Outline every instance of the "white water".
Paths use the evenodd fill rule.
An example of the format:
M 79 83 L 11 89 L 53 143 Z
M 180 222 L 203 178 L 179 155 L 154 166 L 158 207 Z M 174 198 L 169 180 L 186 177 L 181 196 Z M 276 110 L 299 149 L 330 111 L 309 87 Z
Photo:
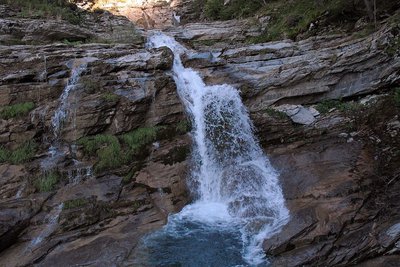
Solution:
M 42 242 L 42 241 L 53 233 L 57 227 L 58 219 L 63 209 L 64 204 L 62 203 L 61 203 L 46 216 L 45 221 L 47 221 L 47 223 L 42 231 L 39 235 L 39 236 L 33 239 L 30 244 L 29 248 L 32 249 Z
M 240 231 L 242 245 L 241 254 L 246 263 L 252 265 L 258 265 L 267 261 L 261 248 L 263 240 L 279 231 L 284 224 L 288 221 L 289 215 L 278 180 L 278 175 L 264 155 L 253 134 L 253 128 L 246 109 L 242 103 L 238 91 L 231 86 L 227 85 L 206 86 L 197 72 L 191 69 L 184 68 L 179 56 L 187 50 L 172 38 L 161 33 L 155 33 L 149 39 L 148 45 L 155 48 L 165 46 L 169 47 L 174 53 L 175 58 L 173 67 L 174 77 L 181 98 L 193 122 L 194 156 L 195 166 L 190 178 L 189 185 L 197 200 L 192 204 L 185 207 L 180 213 L 170 216 L 168 224 L 164 227 L 164 233 L 174 236 L 190 234 L 192 228 L 181 225 L 187 224 L 206 225 L 208 229 L 226 229 L 230 227 L 230 231 Z M 175 229 L 184 229 L 183 232 Z M 161 237 L 159 232 L 156 236 Z M 150 238 L 146 241 L 151 242 Z
M 82 73 L 87 69 L 87 63 L 83 63 L 78 66 L 73 68 L 70 78 L 68 80 L 67 84 L 62 93 L 60 97 L 60 104 L 56 110 L 52 118 L 52 123 L 53 133 L 56 139 L 60 133 L 61 128 L 67 117 L 69 112 L 70 104 L 69 99 L 69 95 L 75 90 L 77 86 L 76 86 Z

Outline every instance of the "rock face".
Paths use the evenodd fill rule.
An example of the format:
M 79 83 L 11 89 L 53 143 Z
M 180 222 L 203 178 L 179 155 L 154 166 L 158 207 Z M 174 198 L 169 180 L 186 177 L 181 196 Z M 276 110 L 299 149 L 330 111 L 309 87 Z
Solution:
M 185 130 L 178 126 L 185 122 L 184 110 L 180 103 L 170 71 L 173 58 L 172 52 L 167 49 L 145 50 L 139 45 L 123 45 L 95 44 L 74 46 L 57 44 L 59 45 L 36 46 L 26 45 L 0 47 L 1 65 L 6 66 L 0 70 L 0 106 L 13 108 L 24 103 L 33 103 L 33 108 L 29 113 L 8 117 L 1 116 L 1 147 L 13 155 L 28 139 L 37 142 L 37 147 L 31 159 L 26 162 L 1 158 L 0 171 L 1 175 L 0 190 L 2 197 L 0 204 L 1 219 L 0 224 L 1 254 L 0 265 L 15 266 L 38 264 L 45 266 L 68 266 L 79 264 L 110 265 L 126 261 L 141 236 L 150 230 L 164 225 L 167 214 L 180 210 L 188 199 L 185 180 L 190 142 Z M 106 135 L 116 140 L 136 128 L 140 131 L 158 129 L 157 136 L 152 136 L 152 141 L 140 146 L 140 150 L 127 161 L 116 167 L 103 170 L 96 169 L 98 159 L 84 155 L 84 148 L 76 144 L 81 137 Z M 49 176 L 42 170 L 50 159 L 52 170 L 60 174 L 50 193 L 45 193 L 40 181 Z M 68 113 L 57 137 L 54 136 L 54 115 L 62 103 L 67 103 Z M 53 144 L 63 151 L 58 157 L 52 157 L 49 148 Z M 64 100 L 60 100 L 66 89 L 75 82 L 74 87 Z M 85 64 L 86 68 L 72 80 L 76 69 Z
M 63 20 L 50 19 L 22 18 L 18 17 L 17 13 L 0 4 L 0 10 L 4 9 L 8 11 L 0 14 L 0 45 L 31 44 L 47 44 L 57 42 L 65 42 L 69 43 L 78 42 L 102 42 L 142 44 L 144 40 L 141 31 L 137 30 L 135 26 L 127 18 L 119 16 L 114 16 L 110 13 L 105 11 L 94 13 L 88 12 L 81 14 L 81 20 L 79 25 L 75 25 Z
M 397 29 L 388 27 L 365 38 L 358 39 L 353 37 L 331 36 L 314 37 L 303 41 L 295 42 L 289 40 L 255 45 L 237 45 L 231 49 L 229 45 L 229 40 L 204 49 L 213 52 L 210 58 L 192 56 L 188 58 L 186 65 L 200 68 L 206 80 L 210 83 L 219 83 L 223 81 L 227 81 L 241 88 L 246 104 L 251 111 L 256 111 L 274 104 L 300 104 L 313 103 L 328 99 L 337 99 L 371 93 L 385 86 L 398 82 L 400 67 L 398 57 L 386 52 L 386 48 L 395 42 Z M 204 36 L 199 37 L 190 31 L 190 25 L 187 31 L 176 32 L 177 37 L 195 41 L 199 39 L 213 38 L 213 27 L 210 27 L 211 31 L 210 37 Z M 203 27 L 203 33 L 206 34 L 207 30 Z M 222 45 L 226 49 L 219 49 Z
M 260 112 L 253 114 L 260 138 L 271 158 L 272 163 L 280 173 L 280 179 L 291 216 L 289 223 L 277 234 L 264 242 L 264 249 L 271 258 L 272 266 L 346 266 L 378 257 L 379 260 L 364 263 L 373 266 L 382 266 L 398 260 L 400 233 L 397 229 L 400 218 L 398 215 L 400 207 L 397 200 L 399 196 L 398 169 L 400 159 L 396 152 L 399 147 L 398 139 L 393 137 L 389 128 L 398 117 L 399 109 L 394 106 L 392 100 L 381 100 L 377 103 L 349 112 L 334 111 L 328 114 L 320 115 L 311 126 L 294 126 L 288 118 L 276 117 Z

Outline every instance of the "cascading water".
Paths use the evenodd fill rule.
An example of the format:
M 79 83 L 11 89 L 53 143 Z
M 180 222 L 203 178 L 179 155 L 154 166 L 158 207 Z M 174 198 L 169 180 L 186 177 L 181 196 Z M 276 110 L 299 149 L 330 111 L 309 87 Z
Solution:
M 176 264 L 180 266 L 237 266 L 265 264 L 266 259 L 261 247 L 263 240 L 280 230 L 287 221 L 289 216 L 278 180 L 278 176 L 259 146 L 253 134 L 251 121 L 236 89 L 228 85 L 206 86 L 197 72 L 183 66 L 180 56 L 187 50 L 172 38 L 161 33 L 155 33 L 149 39 L 148 46 L 154 48 L 168 46 L 174 53 L 173 71 L 179 94 L 193 122 L 194 154 L 194 170 L 190 176 L 189 186 L 196 197 L 194 203 L 186 206 L 180 213 L 170 216 L 167 225 L 161 230 L 146 237 L 143 241 L 137 264 L 149 264 L 153 266 Z
M 58 219 L 63 209 L 65 203 L 61 203 L 56 207 L 52 210 L 52 212 L 47 215 L 45 221 L 47 221 L 47 223 L 41 233 L 36 238 L 32 239 L 32 240 L 29 246 L 29 249 L 32 249 L 39 244 L 52 233 L 56 229 L 58 221 Z
M 193 155 L 194 168 L 188 185 L 196 197 L 194 203 L 186 206 L 180 213 L 170 216 L 167 225 L 161 230 L 146 237 L 143 241 L 142 252 L 138 252 L 138 264 L 144 264 L 144 259 L 152 266 L 177 264 L 181 266 L 241 266 L 265 264 L 266 260 L 261 247 L 262 241 L 278 231 L 287 221 L 289 216 L 278 180 L 278 176 L 259 146 L 253 134 L 251 121 L 236 89 L 228 85 L 206 86 L 197 72 L 183 66 L 180 56 L 187 50 L 172 38 L 161 33 L 155 33 L 149 39 L 148 46 L 154 48 L 166 46 L 174 52 L 174 63 L 173 67 L 174 77 L 180 97 L 192 119 L 194 144 Z
M 71 92 L 76 89 L 76 86 L 82 73 L 87 69 L 87 63 L 83 63 L 78 66 L 73 68 L 72 71 L 71 77 L 69 78 L 66 86 L 60 97 L 60 104 L 54 114 L 52 118 L 52 124 L 53 132 L 55 139 L 59 136 L 62 124 L 66 119 L 68 115 L 70 104 L 68 98 Z

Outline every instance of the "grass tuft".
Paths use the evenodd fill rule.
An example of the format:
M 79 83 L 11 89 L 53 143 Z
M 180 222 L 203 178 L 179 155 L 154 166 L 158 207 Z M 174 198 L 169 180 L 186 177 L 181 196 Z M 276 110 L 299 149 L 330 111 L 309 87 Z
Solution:
M 351 101 L 352 102 L 343 102 L 336 100 L 328 100 L 320 102 L 316 105 L 316 109 L 322 114 L 326 114 L 332 109 L 336 109 L 342 112 L 353 112 L 358 110 L 361 106 L 359 103 Z
M 6 106 L 0 109 L 0 118 L 3 119 L 9 119 L 13 118 L 22 117 L 26 115 L 32 110 L 33 110 L 35 106 L 33 102 L 25 102 L 27 103 L 23 103 L 12 105 Z
M 88 200 L 83 198 L 78 198 L 80 199 L 74 199 L 65 201 L 64 203 L 63 210 L 78 208 L 84 206 L 88 203 Z
M 133 154 L 138 153 L 141 148 L 150 143 L 155 141 L 157 138 L 157 133 L 159 129 L 159 127 L 147 127 L 143 128 L 139 128 L 129 133 L 123 135 L 121 139 L 122 139 L 124 143 L 128 145 L 129 148 Z
M 35 155 L 37 149 L 37 145 L 34 141 L 29 141 L 24 143 L 18 147 L 14 150 L 10 150 L 3 148 L 5 147 L 0 147 L 0 163 L 7 162 L 15 165 L 25 163 L 30 161 Z
M 59 179 L 58 173 L 57 173 L 53 171 L 51 172 L 45 173 L 43 176 L 39 177 L 35 184 L 36 189 L 40 192 L 49 192 L 54 190 L 57 183 L 58 183 Z
M 287 118 L 287 117 L 286 113 L 285 113 L 281 111 L 276 110 L 272 108 L 267 108 L 265 111 L 268 115 L 274 118 L 278 119 L 282 119 L 282 120 Z

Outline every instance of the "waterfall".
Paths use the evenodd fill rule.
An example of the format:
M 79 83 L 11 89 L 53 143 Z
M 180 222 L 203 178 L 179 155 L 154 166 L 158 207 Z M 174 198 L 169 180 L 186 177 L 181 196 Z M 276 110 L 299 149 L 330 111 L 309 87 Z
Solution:
M 258 143 L 253 133 L 253 127 L 247 111 L 241 100 L 238 90 L 227 84 L 211 86 L 207 86 L 197 72 L 189 68 L 184 67 L 180 58 L 181 54 L 187 52 L 185 48 L 167 35 L 158 32 L 149 37 L 148 47 L 153 48 L 167 46 L 174 52 L 173 72 L 179 95 L 193 123 L 193 134 L 194 143 L 193 154 L 195 166 L 189 180 L 189 186 L 196 197 L 195 202 L 187 206 L 179 213 L 169 217 L 168 223 L 163 230 L 148 237 L 144 242 L 146 247 L 156 246 L 156 242 L 163 240 L 162 235 L 176 238 L 175 243 L 179 242 L 179 235 L 190 235 L 196 232 L 201 235 L 208 231 L 213 240 L 214 233 L 227 231 L 223 238 L 237 242 L 241 245 L 240 253 L 245 263 L 254 266 L 265 263 L 265 258 L 261 247 L 263 240 L 280 230 L 283 225 L 287 222 L 289 215 L 279 183 L 277 173 L 270 164 Z M 189 256 L 182 266 L 191 266 Z M 235 265 L 244 263 L 235 260 Z M 231 266 L 221 261 L 224 266 Z M 198 251 L 201 257 L 203 251 Z M 212 246 L 217 244 L 208 244 Z

